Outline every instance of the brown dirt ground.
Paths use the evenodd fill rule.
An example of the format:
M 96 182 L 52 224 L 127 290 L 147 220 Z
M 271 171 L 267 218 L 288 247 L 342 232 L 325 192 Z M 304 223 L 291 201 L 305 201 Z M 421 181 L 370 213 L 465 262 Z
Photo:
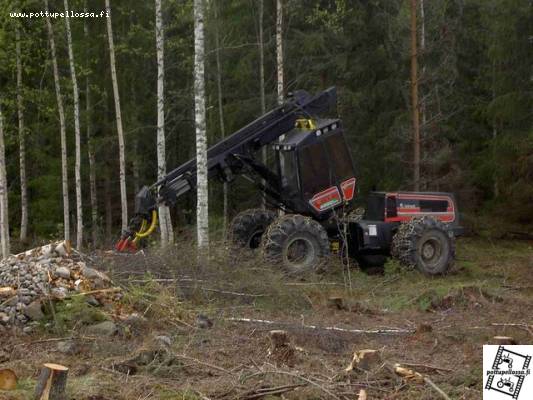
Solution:
M 73 335 L 70 330 L 59 333 L 43 328 L 29 336 L 14 330 L 1 333 L 2 347 L 9 357 L 0 367 L 13 369 L 19 377 L 19 389 L 10 392 L 0 391 L 0 400 L 30 399 L 41 363 L 54 362 L 69 366 L 69 398 L 79 400 L 182 399 L 226 399 L 281 398 L 257 395 L 260 388 L 302 385 L 281 395 L 284 399 L 356 399 L 360 389 L 365 387 L 369 399 L 439 399 L 439 395 L 427 385 L 409 383 L 391 373 L 387 366 L 398 362 L 437 366 L 440 370 L 416 367 L 453 399 L 482 399 L 482 345 L 490 342 L 494 335 L 509 335 L 524 344 L 533 342 L 531 273 L 533 267 L 532 244 L 528 242 L 488 244 L 481 240 L 465 239 L 459 248 L 458 267 L 446 278 L 425 278 L 415 271 L 399 271 L 396 265 L 388 265 L 384 276 L 367 276 L 355 271 L 351 272 L 352 290 L 344 284 L 346 277 L 338 271 L 301 281 L 290 281 L 251 262 L 237 270 L 231 262 L 229 271 L 217 261 L 217 269 L 191 272 L 184 264 L 193 255 L 181 252 L 170 257 L 153 255 L 142 259 L 132 258 L 100 262 L 128 291 L 120 312 L 136 310 L 145 314 L 148 322 L 126 329 L 111 338 L 86 336 L 82 327 L 73 326 L 74 336 L 81 337 L 79 354 L 68 356 L 57 351 L 57 342 L 47 340 Z M 119 372 L 112 366 L 148 347 L 152 337 L 162 333 L 172 339 L 172 353 L 179 355 L 170 363 L 154 362 L 131 375 Z M 270 329 L 288 330 L 293 344 L 297 347 L 295 364 L 290 367 L 268 356 Z M 360 371 L 344 372 L 355 350 L 380 349 L 383 361 L 370 372 Z M 308 329 L 302 324 L 353 329 L 399 328 L 413 330 L 407 334 L 357 334 Z M 229 316 L 282 321 L 283 326 L 228 321 Z M 198 312 L 207 315 L 214 322 L 211 329 L 197 329 L 195 322 Z M 339 309 L 328 302 L 330 296 L 342 296 L 345 306 Z M 203 289 L 225 290 L 256 295 L 243 296 L 207 291 Z M 179 278 L 187 275 L 186 281 L 154 282 L 154 278 Z M 142 283 L 131 282 L 129 271 L 135 271 L 136 280 L 147 281 Z M 524 324 L 519 326 L 494 326 L 495 323 Z M 141 274 L 150 270 L 151 276 Z

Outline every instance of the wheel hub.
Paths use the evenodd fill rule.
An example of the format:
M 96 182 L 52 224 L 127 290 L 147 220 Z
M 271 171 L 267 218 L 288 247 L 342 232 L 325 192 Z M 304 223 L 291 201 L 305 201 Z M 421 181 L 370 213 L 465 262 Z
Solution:
M 306 238 L 295 238 L 287 245 L 286 259 L 288 263 L 297 268 L 303 267 L 314 258 L 314 248 L 311 242 Z
M 424 244 L 422 250 L 422 255 L 425 260 L 428 260 L 433 258 L 435 254 L 436 250 L 434 245 L 431 243 L 428 242 Z

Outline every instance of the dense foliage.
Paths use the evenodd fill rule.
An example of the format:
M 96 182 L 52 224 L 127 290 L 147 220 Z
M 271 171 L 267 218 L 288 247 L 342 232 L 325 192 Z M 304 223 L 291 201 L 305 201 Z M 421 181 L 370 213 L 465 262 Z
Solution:
M 423 2 L 423 19 L 419 11 L 418 22 L 422 135 L 422 189 L 457 192 L 463 210 L 473 215 L 483 212 L 505 215 L 512 221 L 530 225 L 533 221 L 533 100 L 532 3 L 528 0 L 445 0 Z M 299 88 L 314 92 L 336 84 L 339 95 L 338 112 L 344 122 L 359 175 L 362 195 L 373 187 L 384 189 L 410 189 L 412 185 L 412 152 L 409 87 L 409 2 L 404 0 L 284 0 L 284 49 L 286 92 Z M 45 10 L 41 0 L 3 0 L 0 9 L 0 91 L 6 134 L 11 232 L 16 233 L 20 218 L 15 46 L 16 25 L 22 31 L 21 38 L 28 170 L 30 231 L 35 238 L 61 233 L 62 209 L 59 122 L 44 18 L 12 18 L 9 12 Z M 111 4 L 117 59 L 117 67 L 127 148 L 128 192 L 132 208 L 134 192 L 142 185 L 152 183 L 156 177 L 156 63 L 153 1 L 112 0 Z M 219 31 L 224 118 L 228 134 L 260 115 L 257 0 L 210 0 L 208 4 L 206 65 L 209 142 L 214 143 L 220 136 L 217 102 L 215 32 Z M 89 77 L 92 105 L 89 115 L 85 111 L 85 83 L 81 84 L 82 130 L 88 118 L 92 121 L 96 154 L 99 216 L 102 238 L 118 234 L 120 223 L 117 141 L 106 34 L 105 18 L 71 18 L 79 82 Z M 193 21 L 191 0 L 164 0 L 167 169 L 178 165 L 194 155 L 193 78 Z M 73 194 L 74 137 L 72 99 L 64 20 L 53 18 L 67 117 L 71 182 Z M 276 104 L 275 23 L 275 0 L 265 0 L 265 79 L 268 109 Z M 230 187 L 230 214 L 259 203 L 260 197 L 244 182 L 238 181 Z M 194 199 L 189 197 L 180 201 L 173 211 L 175 224 L 194 223 Z M 87 140 L 84 135 L 82 175 L 86 227 L 90 225 Z M 222 211 L 221 184 L 212 183 L 210 205 L 213 221 L 218 220 Z M 89 11 L 104 11 L 104 0 L 88 1 Z M 83 11 L 83 0 L 70 0 L 71 10 Z M 63 11 L 63 1 L 52 0 L 51 11 Z M 71 203 L 71 216 L 75 222 L 75 204 Z M 84 22 L 89 28 L 89 38 L 84 36 Z

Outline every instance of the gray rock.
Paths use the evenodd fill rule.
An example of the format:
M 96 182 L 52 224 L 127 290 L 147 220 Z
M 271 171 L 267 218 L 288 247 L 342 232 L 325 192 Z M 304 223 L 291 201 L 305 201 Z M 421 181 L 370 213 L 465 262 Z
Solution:
M 100 279 L 107 282 L 110 281 L 109 277 L 105 274 L 92 268 L 88 267 L 83 267 L 81 270 L 82 275 L 83 275 L 88 279 Z
M 118 328 L 116 324 L 114 322 L 110 321 L 105 321 L 88 327 L 87 329 L 87 333 L 96 335 L 107 336 L 112 336 L 118 332 Z
M 76 354 L 80 352 L 80 348 L 77 342 L 73 340 L 64 340 L 66 341 L 61 341 L 57 343 L 57 351 L 64 354 L 70 354 L 68 355 Z
M 45 316 L 42 310 L 42 306 L 41 301 L 37 300 L 28 305 L 24 310 L 24 314 L 29 318 L 32 320 L 37 321 L 43 319 Z
M 160 346 L 169 348 L 170 346 L 171 348 L 172 341 L 170 337 L 165 335 L 159 335 L 154 338 L 155 340 Z
M 26 296 L 30 294 L 30 290 L 26 288 L 22 288 L 18 289 L 18 294 L 21 296 Z
M 213 326 L 213 322 L 207 316 L 202 314 L 198 314 L 196 318 L 196 326 L 201 329 L 208 329 L 212 327 Z
M 34 327 L 32 326 L 25 326 L 22 331 L 26 334 L 30 334 L 34 331 Z
M 9 315 L 3 312 L 0 312 L 0 323 L 5 324 L 9 323 L 10 319 Z
M 68 292 L 66 288 L 62 287 L 55 287 L 50 290 L 50 294 L 54 297 L 58 299 L 63 299 L 67 296 Z
M 55 275 L 61 278 L 68 279 L 70 279 L 70 271 L 67 267 L 63 267 L 57 267 L 54 272 Z
M 94 297 L 89 295 L 85 297 L 86 302 L 90 305 L 96 307 L 100 306 L 100 302 L 95 298 Z
M 24 304 L 27 305 L 30 303 L 31 303 L 32 298 L 29 296 L 19 296 L 19 301 Z

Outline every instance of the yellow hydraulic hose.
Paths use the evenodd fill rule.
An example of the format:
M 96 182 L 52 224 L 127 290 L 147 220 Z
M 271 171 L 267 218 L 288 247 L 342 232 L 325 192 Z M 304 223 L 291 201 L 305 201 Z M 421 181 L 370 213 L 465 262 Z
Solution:
M 141 238 L 143 238 L 149 236 L 155 229 L 157 225 L 158 216 L 157 214 L 157 210 L 153 210 L 152 213 L 151 223 L 147 230 L 146 228 L 147 222 L 148 221 L 144 220 L 141 226 L 141 230 L 135 234 L 135 237 L 134 242 L 136 242 Z

